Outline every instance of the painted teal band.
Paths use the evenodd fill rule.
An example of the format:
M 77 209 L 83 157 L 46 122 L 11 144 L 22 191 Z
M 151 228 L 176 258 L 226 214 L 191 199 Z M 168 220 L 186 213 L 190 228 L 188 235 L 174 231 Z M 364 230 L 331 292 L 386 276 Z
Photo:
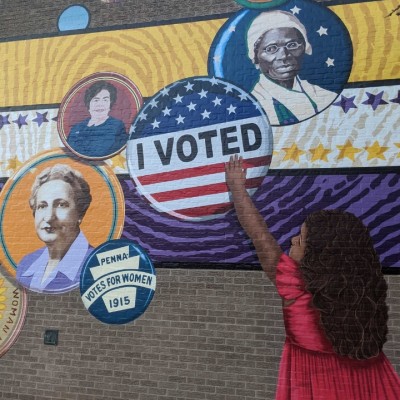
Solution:
M 256 3 L 251 1 L 245 0 L 236 0 L 236 2 L 248 8 L 255 9 L 267 9 L 271 8 L 276 7 L 289 1 L 290 0 L 274 0 L 263 2 L 258 2 Z

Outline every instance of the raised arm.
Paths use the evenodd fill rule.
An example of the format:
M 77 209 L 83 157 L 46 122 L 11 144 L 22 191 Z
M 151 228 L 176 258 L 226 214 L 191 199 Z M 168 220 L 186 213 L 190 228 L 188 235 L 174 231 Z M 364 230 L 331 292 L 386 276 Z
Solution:
M 242 157 L 235 156 L 231 156 L 230 161 L 225 164 L 226 182 L 231 192 L 234 206 L 237 214 L 238 219 L 241 225 L 254 244 L 256 252 L 262 267 L 270 280 L 275 284 L 276 268 L 278 261 L 282 251 L 276 240 L 269 231 L 266 223 L 252 201 L 245 188 L 246 173 L 243 167 L 243 162 Z

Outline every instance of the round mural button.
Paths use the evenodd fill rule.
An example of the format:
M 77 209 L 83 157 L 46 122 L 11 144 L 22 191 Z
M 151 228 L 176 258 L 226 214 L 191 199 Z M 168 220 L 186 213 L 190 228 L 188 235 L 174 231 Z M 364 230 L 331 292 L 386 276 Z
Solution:
M 203 220 L 222 215 L 233 207 L 225 180 L 225 164 L 231 155 L 239 154 L 243 157 L 246 170 L 246 186 L 251 196 L 261 183 L 268 170 L 272 154 L 272 132 L 267 116 L 260 105 L 254 97 L 239 87 L 220 79 L 205 77 L 196 77 L 175 82 L 164 88 L 145 104 L 132 125 L 127 148 L 127 160 L 129 172 L 138 190 L 157 210 L 185 220 Z
M 82 273 L 80 289 L 82 301 L 90 313 L 100 321 L 110 324 L 124 324 L 134 320 L 144 313 L 152 300 L 156 286 L 156 275 L 154 267 L 146 252 L 138 245 L 127 239 L 110 240 L 96 248 L 87 260 Z

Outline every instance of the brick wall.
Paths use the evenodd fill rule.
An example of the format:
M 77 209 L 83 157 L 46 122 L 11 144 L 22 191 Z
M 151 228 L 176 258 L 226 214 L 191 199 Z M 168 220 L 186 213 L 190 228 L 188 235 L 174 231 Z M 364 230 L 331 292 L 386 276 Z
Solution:
M 241 271 L 160 269 L 158 273 L 158 284 L 156 294 L 148 310 L 135 322 L 120 326 L 105 325 L 90 316 L 83 306 L 78 291 L 56 296 L 45 296 L 30 292 L 27 319 L 20 336 L 15 344 L 0 360 L 0 399 L 38 400 L 47 399 L 84 400 L 88 399 L 189 400 L 195 399 L 228 400 L 273 399 L 284 335 L 280 302 L 273 287 L 260 271 Z M 385 347 L 386 354 L 400 372 L 400 276 L 388 276 L 390 311 L 391 315 L 389 340 Z M 46 328 L 59 329 L 59 346 L 44 346 L 43 333 Z

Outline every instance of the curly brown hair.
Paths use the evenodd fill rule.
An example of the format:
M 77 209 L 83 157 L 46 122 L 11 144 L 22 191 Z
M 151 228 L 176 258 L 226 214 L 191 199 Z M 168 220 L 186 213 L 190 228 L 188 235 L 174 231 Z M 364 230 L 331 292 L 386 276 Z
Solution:
M 386 340 L 388 313 L 386 302 L 387 284 L 381 271 L 381 265 L 375 250 L 368 230 L 359 218 L 350 213 L 337 210 L 325 210 L 311 213 L 305 221 L 307 229 L 305 254 L 300 266 L 306 285 L 306 289 L 313 295 L 313 305 L 319 310 L 323 329 L 337 354 L 355 359 L 366 359 L 379 355 Z

